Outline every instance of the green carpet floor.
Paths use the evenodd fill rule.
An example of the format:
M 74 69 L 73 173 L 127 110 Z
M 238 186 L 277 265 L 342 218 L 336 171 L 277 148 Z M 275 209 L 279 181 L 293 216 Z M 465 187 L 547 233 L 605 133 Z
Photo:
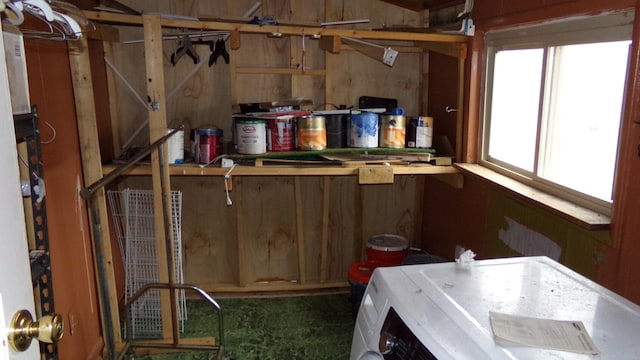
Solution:
M 346 293 L 326 295 L 231 299 L 223 298 L 217 300 L 223 309 L 226 347 L 223 353 L 225 359 L 232 360 L 347 360 L 349 356 L 354 324 L 352 317 L 350 295 Z M 210 307 L 200 300 L 188 300 L 187 305 L 188 316 L 183 337 L 217 336 L 217 319 Z M 204 360 L 215 359 L 215 354 L 202 352 L 185 353 L 135 357 L 141 360 Z

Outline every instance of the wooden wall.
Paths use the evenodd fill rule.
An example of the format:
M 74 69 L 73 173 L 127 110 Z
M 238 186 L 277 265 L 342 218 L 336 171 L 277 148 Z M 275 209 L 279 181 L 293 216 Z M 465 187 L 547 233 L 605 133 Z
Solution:
M 358 185 L 357 178 L 337 176 L 267 177 L 233 176 L 232 207 L 226 206 L 223 177 L 172 176 L 172 188 L 183 192 L 182 234 L 185 280 L 210 291 L 251 291 L 341 286 L 346 285 L 348 266 L 363 258 L 366 239 L 379 232 L 405 235 L 413 245 L 421 242 L 424 178 L 417 176 L 397 176 L 394 185 Z M 302 65 L 302 37 L 269 38 L 265 36 L 242 34 L 240 48 L 234 52 L 227 46 L 231 57 L 229 65 L 219 60 L 214 66 L 202 65 L 167 102 L 168 127 L 182 122 L 189 129 L 213 124 L 223 129 L 226 142 L 231 141 L 231 114 L 238 111 L 238 103 L 271 101 L 302 96 L 313 101 L 312 109 L 329 109 L 336 105 L 357 106 L 358 98 L 363 95 L 396 98 L 408 114 L 423 114 L 426 110 L 423 85 L 426 76 L 422 52 L 402 52 L 392 68 L 348 48 L 339 54 L 329 54 L 320 49 L 317 40 L 305 38 L 305 67 L 311 74 L 273 74 L 275 69 L 295 69 Z M 423 14 L 377 1 L 273 1 L 265 1 L 256 15 L 260 17 L 271 15 L 284 24 L 312 24 L 316 26 L 323 21 L 370 19 L 370 23 L 347 28 L 374 29 L 389 26 L 422 26 Z M 255 1 L 122 1 L 133 9 L 208 18 L 238 19 Z M 147 111 L 113 70 L 108 70 L 111 87 L 110 96 L 117 120 L 114 127 L 114 147 L 116 154 L 146 119 Z M 144 100 L 144 51 L 142 44 L 124 44 L 128 40 L 138 40 L 143 38 L 142 29 L 120 27 L 121 41 L 105 45 L 105 55 Z M 186 55 L 173 67 L 169 58 L 178 45 L 178 40 L 164 41 L 164 62 L 167 93 L 171 93 L 197 66 Z M 131 176 L 118 183 L 119 188 L 152 188 L 149 178 Z M 131 143 L 135 146 L 144 146 L 148 141 L 148 127 L 143 130 Z M 209 48 L 197 47 L 202 62 L 208 60 Z
M 305 37 L 305 69 L 326 71 L 326 75 L 279 75 L 267 74 L 274 69 L 297 69 L 302 62 L 302 37 L 271 38 L 261 35 L 246 35 L 241 36 L 241 47 L 236 51 L 227 50 L 231 53 L 230 65 L 221 60 L 211 67 L 204 63 L 192 78 L 188 76 L 197 66 L 186 55 L 172 67 L 170 60 L 171 55 L 179 46 L 179 40 L 166 40 L 164 44 L 166 89 L 168 94 L 174 93 L 167 102 L 167 114 L 169 125 L 183 124 L 189 129 L 207 125 L 215 125 L 222 129 L 227 140 L 231 140 L 231 113 L 239 111 L 238 103 L 266 102 L 299 97 L 307 98 L 313 101 L 312 109 L 334 108 L 324 103 L 357 107 L 359 97 L 364 95 L 396 98 L 408 114 L 423 115 L 422 81 L 423 77 L 422 56 L 418 53 L 401 53 L 393 68 L 353 51 L 345 51 L 340 54 L 329 54 L 319 49 L 318 41 Z M 316 26 L 323 21 L 370 19 L 369 23 L 340 27 L 347 28 L 377 29 L 386 26 L 422 26 L 422 14 L 377 1 L 341 1 L 311 2 L 300 0 L 263 1 L 256 17 L 274 16 L 282 24 L 312 24 Z M 122 1 L 127 5 L 137 10 L 192 16 L 209 19 L 238 19 L 254 5 L 254 1 Z M 106 55 L 139 96 L 145 102 L 144 48 L 142 43 L 126 44 L 123 42 L 141 40 L 143 36 L 141 29 L 121 27 L 120 32 L 122 41 L 108 46 Z M 143 105 L 114 73 L 110 73 L 115 89 L 112 101 L 118 104 L 117 122 L 114 134 L 117 152 L 132 136 L 145 120 L 147 111 Z M 133 146 L 144 146 L 148 141 L 148 131 L 142 131 L 133 141 Z M 210 52 L 206 46 L 197 46 L 201 61 L 208 61 Z M 185 78 L 190 79 L 181 87 L 177 87 Z M 266 74 L 254 73 L 262 68 Z M 216 36 L 205 39 L 217 40 Z

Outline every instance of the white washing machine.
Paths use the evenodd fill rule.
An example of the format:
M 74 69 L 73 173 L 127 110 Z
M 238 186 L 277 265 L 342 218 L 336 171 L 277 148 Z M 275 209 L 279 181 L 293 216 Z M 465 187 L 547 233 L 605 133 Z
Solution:
M 633 303 L 546 257 L 521 257 L 475 261 L 463 266 L 454 262 L 446 263 L 377 268 L 370 279 L 358 313 L 352 341 L 351 360 L 365 360 L 484 359 L 640 359 L 640 306 Z M 598 355 L 585 354 L 500 342 L 495 339 L 490 322 L 490 311 L 535 318 L 581 321 L 599 351 Z

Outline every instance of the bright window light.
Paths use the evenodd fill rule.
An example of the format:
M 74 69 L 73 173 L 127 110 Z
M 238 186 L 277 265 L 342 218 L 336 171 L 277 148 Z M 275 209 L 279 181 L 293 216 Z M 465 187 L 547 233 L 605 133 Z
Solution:
M 547 114 L 543 118 L 544 135 L 538 174 L 545 179 L 576 190 L 606 201 L 611 201 L 618 137 L 627 64 L 629 41 L 565 46 L 554 48 L 554 62 L 550 72 L 551 82 L 547 101 L 549 105 Z
M 503 31 L 487 35 L 487 61 L 482 142 L 482 163 L 508 175 L 594 210 L 609 213 L 611 206 L 620 123 L 622 116 L 623 102 L 630 44 L 630 19 L 619 16 L 611 15 L 592 19 L 582 19 L 574 23 L 570 21 Z

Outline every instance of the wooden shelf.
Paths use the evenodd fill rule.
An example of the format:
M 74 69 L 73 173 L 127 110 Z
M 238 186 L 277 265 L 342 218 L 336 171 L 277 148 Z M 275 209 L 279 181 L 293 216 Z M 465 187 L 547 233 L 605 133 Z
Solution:
M 159 26 L 169 28 L 191 29 L 202 31 L 229 31 L 232 37 L 231 42 L 232 49 L 240 47 L 240 39 L 236 36 L 241 33 L 252 34 L 271 34 L 275 33 L 283 35 L 309 36 L 318 38 L 327 37 L 348 37 L 361 39 L 422 42 L 429 43 L 448 43 L 465 50 L 460 52 L 460 56 L 466 56 L 466 48 L 469 37 L 464 35 L 433 33 L 405 32 L 395 31 L 339 29 L 321 27 L 281 25 L 260 25 L 237 22 L 231 22 L 183 20 L 164 18 L 157 15 L 146 15 L 142 16 L 118 14 L 103 12 L 85 11 L 84 13 L 88 19 L 104 23 L 120 25 L 142 26 L 144 17 L 158 17 Z
M 259 167 L 238 165 L 233 169 L 231 174 L 235 176 L 349 176 L 358 175 L 360 167 L 324 166 L 313 166 L 270 165 Z M 455 174 L 460 172 L 452 166 L 438 166 L 427 164 L 414 164 L 412 165 L 391 165 L 394 175 L 422 175 Z M 169 165 L 169 175 L 174 176 L 224 176 L 230 169 L 217 166 L 210 166 L 202 167 L 196 164 Z M 144 164 L 140 164 L 131 167 L 123 174 L 129 176 L 136 176 L 152 175 L 152 170 L 151 165 Z M 103 168 L 105 175 L 113 171 L 118 165 L 105 165 Z M 369 167 L 380 167 L 385 165 L 369 165 Z

